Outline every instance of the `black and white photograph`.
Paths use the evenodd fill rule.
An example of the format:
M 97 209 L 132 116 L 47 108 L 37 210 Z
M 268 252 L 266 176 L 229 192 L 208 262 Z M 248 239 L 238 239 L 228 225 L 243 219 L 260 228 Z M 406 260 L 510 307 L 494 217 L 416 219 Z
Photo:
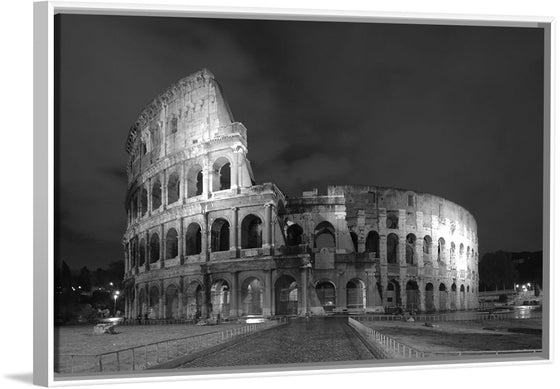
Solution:
M 546 232 L 548 207 L 546 93 L 550 76 L 546 25 L 504 25 L 340 18 L 269 18 L 112 15 L 65 13 L 54 16 L 54 193 L 53 374 L 57 381 L 165 374 L 215 374 L 243 372 L 435 364 L 548 360 L 548 298 Z

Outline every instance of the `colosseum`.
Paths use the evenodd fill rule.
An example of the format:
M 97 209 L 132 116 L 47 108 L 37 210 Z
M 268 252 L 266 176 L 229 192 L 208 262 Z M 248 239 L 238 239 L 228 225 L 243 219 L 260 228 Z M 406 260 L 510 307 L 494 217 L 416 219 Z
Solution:
M 393 311 L 397 306 L 410 311 L 428 312 L 471 309 L 478 306 L 478 247 L 476 222 L 472 215 L 462 207 L 438 196 L 409 190 L 372 186 L 329 186 L 325 196 L 316 190 L 304 191 L 300 198 L 287 198 L 274 183 L 256 184 L 248 157 L 247 129 L 241 123 L 235 122 L 218 83 L 208 70 L 202 70 L 180 80 L 159 95 L 142 110 L 130 131 L 126 142 L 128 186 L 126 201 L 128 224 L 123 239 L 125 254 L 125 314 L 127 318 L 146 317 L 156 319 L 193 319 L 211 317 L 231 318 L 252 315 L 262 316 L 351 314 Z

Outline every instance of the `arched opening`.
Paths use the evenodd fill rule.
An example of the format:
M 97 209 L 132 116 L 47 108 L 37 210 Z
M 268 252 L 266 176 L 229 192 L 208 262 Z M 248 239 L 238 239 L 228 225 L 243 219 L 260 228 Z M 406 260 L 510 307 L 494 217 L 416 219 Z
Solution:
M 331 312 L 335 309 L 336 305 L 336 292 L 334 284 L 330 281 L 320 281 L 315 287 L 316 292 L 320 302 L 325 312 Z
M 131 265 L 134 269 L 136 267 L 138 252 L 137 236 L 131 240 Z
M 386 217 L 386 228 L 391 229 L 398 229 L 398 225 L 399 221 L 398 213 L 394 211 L 388 211 Z
M 147 303 L 146 294 L 144 288 L 141 288 L 139 293 L 138 308 L 139 310 L 138 315 L 142 318 L 144 318 L 147 313 L 148 304 Z
M 169 176 L 167 189 L 168 204 L 170 204 L 174 203 L 178 201 L 180 197 L 180 181 L 178 172 L 174 172 Z
M 159 180 L 156 180 L 152 186 L 152 210 L 155 210 L 161 207 L 162 201 L 162 190 Z
M 186 231 L 186 256 L 201 254 L 201 245 L 202 237 L 200 225 L 196 223 L 191 223 L 188 227 Z
M 190 283 L 187 289 L 186 294 L 186 299 L 183 300 L 186 301 L 186 310 L 188 318 L 198 320 L 203 316 L 204 292 L 202 285 L 199 282 L 195 281 Z
M 142 187 L 140 191 L 141 214 L 143 216 L 147 213 L 148 207 L 148 195 L 147 191 L 145 187 Z
M 132 217 L 134 219 L 136 219 L 138 216 L 138 201 L 137 192 L 135 192 L 132 196 L 130 206 Z
M 148 318 L 153 319 L 157 319 L 159 316 L 159 292 L 158 287 L 154 286 L 150 289 L 149 302 L 149 307 Z
M 243 249 L 250 248 L 258 248 L 262 247 L 262 222 L 260 218 L 255 215 L 251 214 L 246 216 L 243 220 L 241 224 L 241 244 Z
M 301 226 L 297 224 L 292 224 L 287 228 L 286 233 L 286 242 L 287 246 L 296 246 L 302 244 L 302 240 L 303 230 Z
M 413 234 L 408 234 L 406 238 L 406 262 L 409 266 L 416 263 L 415 258 L 415 252 L 416 236 Z
M 398 236 L 392 233 L 387 236 L 387 262 L 391 264 L 395 264 L 398 263 Z
M 375 231 L 370 231 L 367 236 L 366 239 L 365 247 L 365 251 L 373 253 L 376 258 L 379 258 L 379 234 Z
M 229 161 L 224 157 L 222 157 L 217 159 L 214 163 L 213 168 L 213 183 L 212 190 L 217 191 L 229 189 L 231 188 L 231 166 Z
M 140 241 L 139 246 L 139 266 L 144 266 L 146 259 L 146 242 L 144 238 L 143 237 Z
M 417 285 L 416 281 L 411 280 L 406 283 L 406 296 L 407 294 L 406 309 L 409 311 L 419 311 L 420 300 L 418 284 Z
M 354 252 L 358 252 L 358 237 L 356 233 L 354 232 L 350 232 L 350 234 L 354 250 Z
M 441 283 L 440 282 L 439 289 L 439 311 L 443 311 L 447 310 L 447 290 L 445 284 Z
M 453 283 L 451 287 L 451 290 L 449 298 L 450 298 L 450 307 L 452 310 L 456 310 L 457 308 L 456 304 L 457 288 L 455 283 Z
M 387 286 L 386 301 L 386 305 L 389 307 L 395 307 L 400 305 L 401 304 L 400 293 L 400 285 L 397 280 L 392 280 L 388 282 Z
M 229 243 L 230 227 L 228 222 L 224 219 L 217 219 L 212 223 L 211 234 L 211 252 L 228 251 L 229 249 Z
M 178 236 L 177 232 L 174 228 L 170 228 L 167 233 L 166 238 L 166 247 L 165 245 L 166 253 L 166 259 L 170 259 L 174 258 L 178 256 Z
M 358 279 L 353 279 L 348 282 L 346 286 L 347 304 L 347 309 L 362 309 L 365 307 L 366 303 L 365 287 L 362 281 Z
M 445 251 L 445 240 L 442 238 L 441 237 L 438 241 L 438 248 L 437 257 L 438 265 L 441 266 L 445 265 L 445 259 L 444 255 Z
M 230 298 L 230 288 L 228 283 L 224 280 L 217 280 L 212 286 L 211 291 L 212 313 L 214 315 L 220 315 L 221 318 L 226 318 L 229 316 Z
M 243 282 L 241 292 L 241 303 L 242 315 L 263 315 L 264 294 L 264 290 L 263 283 L 258 279 L 254 277 L 250 277 Z
M 165 319 L 178 319 L 178 288 L 172 284 L 167 287 L 165 297 L 166 304 L 165 305 Z
M 288 275 L 282 275 L 275 283 L 275 315 L 298 315 L 298 285 L 294 278 Z
M 188 171 L 186 179 L 187 181 L 187 198 L 198 196 L 203 193 L 203 176 L 202 169 L 200 165 L 195 165 Z
M 458 266 L 461 270 L 462 269 L 464 268 L 464 246 L 461 242 L 459 249 L 459 257 Z
M 466 286 L 462 285 L 460 287 L 460 308 L 461 310 L 465 310 L 466 309 L 465 292 L 465 287 Z
M 331 223 L 326 221 L 322 221 L 324 222 L 319 223 L 315 229 L 315 248 L 319 249 L 326 248 L 332 248 L 336 247 L 335 230 Z
M 430 312 L 435 311 L 434 298 L 434 287 L 432 283 L 427 283 L 425 289 L 425 307 L 426 311 Z
M 428 235 L 426 235 L 423 240 L 423 256 L 424 264 L 432 264 L 431 256 L 432 250 L 431 252 L 432 238 Z
M 155 233 L 151 235 L 150 242 L 150 263 L 153 263 L 159 261 L 160 257 L 160 239 L 157 233 Z

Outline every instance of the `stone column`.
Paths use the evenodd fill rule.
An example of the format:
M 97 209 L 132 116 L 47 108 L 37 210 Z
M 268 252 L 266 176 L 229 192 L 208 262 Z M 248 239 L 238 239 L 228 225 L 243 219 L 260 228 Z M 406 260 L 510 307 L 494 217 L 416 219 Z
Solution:
M 184 264 L 185 243 L 184 230 L 184 217 L 182 217 L 178 220 L 180 221 L 179 229 L 178 246 L 178 250 L 179 264 L 182 265 Z
M 184 302 L 183 304 L 184 294 L 184 281 L 183 276 L 179 276 L 178 296 L 178 318 L 182 320 L 184 313 L 183 308 Z
M 406 261 L 406 237 L 399 236 L 402 234 L 399 234 L 398 242 L 397 255 L 397 263 L 401 266 L 407 266 Z
M 162 223 L 160 226 L 160 268 L 164 268 L 165 266 L 166 246 L 166 241 L 164 233 L 164 226 Z
M 168 191 L 167 175 L 167 171 L 165 168 L 163 171 L 163 181 L 161 189 L 162 197 L 161 201 L 163 206 L 164 211 L 165 210 L 168 204 L 168 199 L 167 195 Z
M 166 318 L 166 310 L 165 303 L 166 305 L 165 297 L 165 293 L 163 280 L 160 280 L 160 285 L 159 304 L 159 308 L 158 319 L 162 319 Z
M 456 310 L 461 310 L 460 298 L 461 296 L 460 288 L 460 284 L 457 284 L 457 286 L 455 296 L 456 300 L 455 302 Z
M 400 285 L 400 292 L 401 304 L 404 309 L 406 309 L 407 302 L 407 298 L 406 285 L 408 281 L 406 277 L 405 273 L 401 272 L 399 281 Z
M 340 271 L 339 270 L 336 274 L 337 279 L 335 284 L 339 287 L 336 288 L 337 297 L 336 295 L 336 300 L 337 308 L 343 309 L 347 308 L 346 291 L 346 284 L 344 281 L 344 272 Z
M 304 264 L 304 266 L 300 268 L 301 278 L 301 292 L 302 290 L 301 296 L 302 294 L 301 308 L 302 310 L 300 314 L 304 315 L 308 312 L 307 301 L 307 274 L 308 268 Z
M 365 308 L 373 308 L 375 305 L 375 291 L 376 293 L 375 285 L 376 281 L 375 280 L 375 274 L 373 270 L 370 270 L 365 272 L 366 278 L 366 303 Z
M 419 290 L 419 309 L 422 313 L 426 311 L 426 298 L 425 283 L 424 281 L 421 281 L 417 282 Z
M 233 164 L 231 167 L 231 189 L 235 191 L 235 193 L 238 193 L 239 183 L 239 177 L 238 173 L 239 169 L 239 154 L 238 150 L 234 149 L 233 152 Z
M 147 229 L 145 232 L 146 247 L 145 248 L 145 269 L 147 272 L 150 268 L 150 237 L 149 232 Z
M 230 227 L 230 251 L 234 251 L 236 253 L 235 257 L 238 257 L 237 253 L 239 248 L 239 244 L 238 240 L 239 232 L 238 234 L 239 229 L 238 212 L 239 208 L 235 207 L 231 207 L 231 218 L 232 224 Z
M 230 316 L 236 317 L 239 316 L 240 312 L 239 307 L 239 296 L 238 275 L 239 271 L 233 271 L 231 274 L 231 279 L 232 283 L 231 288 L 231 297 Z
M 387 289 L 388 285 L 387 268 L 385 267 L 381 267 L 381 280 L 382 296 L 381 294 L 382 304 L 384 308 L 388 305 L 387 298 Z
M 381 235 L 380 233 L 379 242 L 379 252 L 380 262 L 381 266 L 387 266 L 387 235 L 385 234 Z M 387 274 L 385 271 L 385 275 Z
M 265 209 L 264 231 L 263 244 L 262 243 L 263 248 L 267 248 L 271 247 L 271 231 L 272 229 L 271 222 L 272 216 L 271 218 L 272 208 L 273 204 L 269 203 L 268 203 L 264 205 Z
M 274 288 L 272 284 L 272 271 L 269 269 L 265 271 L 265 281 L 264 283 L 265 299 L 263 310 L 263 315 L 267 317 L 271 317 L 273 312 L 272 307 L 273 303 L 272 298 L 274 292 Z
M 148 216 L 151 216 L 152 210 L 153 212 L 152 193 L 152 178 L 150 178 L 148 179 L 147 198 L 147 202 L 148 208 L 147 210 Z
M 433 299 L 434 297 L 434 309 L 436 312 L 439 311 L 440 300 L 439 297 L 440 292 L 439 291 L 439 284 L 434 284 Z
M 415 256 L 417 260 L 417 265 L 418 267 L 422 267 L 424 266 L 423 245 L 423 238 L 421 238 L 417 237 L 415 244 Z
M 180 186 L 179 195 L 180 195 L 179 200 L 181 204 L 185 204 L 186 200 L 186 178 L 185 173 L 186 169 L 185 166 L 186 162 L 184 160 L 181 164 L 180 180 L 179 185 Z
M 135 298 L 133 302 L 133 308 L 132 306 L 133 312 L 133 317 L 135 320 L 140 311 L 140 301 L 139 297 L 140 293 L 139 289 L 140 289 L 138 284 L 134 284 L 135 296 Z
M 211 178 L 209 163 L 206 155 L 202 163 L 202 171 L 203 175 L 202 179 L 203 183 L 203 187 L 202 196 L 204 199 L 208 199 L 210 195 L 210 186 L 211 182 L 210 178 Z
M 437 239 L 437 235 L 436 237 L 432 237 L 432 241 L 430 249 L 430 255 L 432 263 L 435 268 L 439 267 L 438 265 L 437 256 L 438 246 L 438 242 L 434 240 Z

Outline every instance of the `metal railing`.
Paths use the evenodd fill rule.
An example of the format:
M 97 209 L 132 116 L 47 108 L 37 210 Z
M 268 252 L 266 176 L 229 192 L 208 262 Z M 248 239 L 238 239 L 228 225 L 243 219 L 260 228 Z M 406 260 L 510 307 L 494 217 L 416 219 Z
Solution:
M 425 358 L 425 353 L 400 342 L 391 337 L 384 335 L 380 332 L 365 326 L 356 320 L 348 317 L 348 324 L 362 335 L 369 343 L 373 347 L 379 350 L 379 345 L 383 350 L 386 358 Z
M 63 354 L 55 355 L 55 372 L 62 374 L 71 374 L 87 372 L 102 372 L 119 371 L 142 370 L 179 357 L 195 353 L 226 342 L 236 337 L 243 336 L 282 324 L 286 324 L 288 319 L 280 318 L 279 319 L 262 323 L 252 324 L 226 330 L 172 339 L 96 354 Z
M 450 356 L 455 356 L 478 355 L 497 355 L 529 353 L 532 354 L 541 353 L 543 349 L 519 349 L 517 350 L 479 350 L 457 351 L 442 351 L 432 352 L 426 353 L 426 356 L 437 356 L 441 355 Z
M 515 312 L 502 312 L 490 313 L 486 312 L 476 313 L 461 313 L 439 314 L 429 314 L 407 315 L 365 315 L 355 316 L 354 319 L 361 321 L 405 321 L 412 318 L 416 321 L 431 321 L 435 322 L 440 321 L 465 321 L 488 320 L 506 320 L 515 318 Z

